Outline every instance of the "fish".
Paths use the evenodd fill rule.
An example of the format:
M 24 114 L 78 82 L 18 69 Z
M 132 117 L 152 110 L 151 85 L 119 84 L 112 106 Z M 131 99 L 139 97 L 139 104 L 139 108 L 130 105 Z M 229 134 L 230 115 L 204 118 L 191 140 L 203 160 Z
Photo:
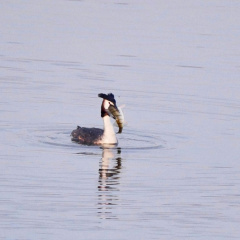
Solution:
M 122 111 L 121 108 L 117 108 L 116 106 L 110 105 L 108 109 L 108 110 L 112 116 L 116 121 L 117 124 L 119 128 L 118 134 L 119 132 L 119 134 L 122 133 L 124 122 L 124 116 Z

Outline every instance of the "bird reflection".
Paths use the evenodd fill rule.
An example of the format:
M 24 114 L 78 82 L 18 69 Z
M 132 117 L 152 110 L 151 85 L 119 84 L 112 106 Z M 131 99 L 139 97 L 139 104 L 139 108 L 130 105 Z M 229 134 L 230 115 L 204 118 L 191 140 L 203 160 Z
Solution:
M 118 205 L 119 199 L 118 190 L 119 192 L 118 186 L 120 183 L 120 177 L 119 175 L 121 171 L 121 160 L 122 162 L 121 153 L 121 148 L 110 148 L 109 146 L 105 146 L 102 153 L 102 157 L 100 161 L 99 172 L 98 193 L 99 191 L 98 198 L 98 213 L 100 218 L 105 219 L 109 219 L 118 218 L 113 212 L 116 205 Z

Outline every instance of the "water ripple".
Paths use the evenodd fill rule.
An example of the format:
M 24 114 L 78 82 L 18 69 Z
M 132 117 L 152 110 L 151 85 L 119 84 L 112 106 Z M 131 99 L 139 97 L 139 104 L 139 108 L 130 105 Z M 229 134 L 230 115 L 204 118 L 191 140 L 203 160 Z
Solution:
M 35 130 L 33 135 L 27 137 L 32 143 L 41 145 L 47 148 L 51 148 L 54 146 L 58 148 L 73 149 L 77 149 L 82 148 L 91 150 L 94 149 L 99 148 L 99 146 L 87 146 L 76 143 L 71 141 L 70 130 L 65 128 L 61 129 L 57 128 L 53 129 L 48 128 L 44 129 L 41 128 L 41 130 Z M 154 136 L 148 135 L 131 130 L 116 136 L 119 138 L 119 144 L 112 149 L 116 149 L 119 148 L 129 150 L 148 150 L 163 148 L 165 143 L 164 141 Z

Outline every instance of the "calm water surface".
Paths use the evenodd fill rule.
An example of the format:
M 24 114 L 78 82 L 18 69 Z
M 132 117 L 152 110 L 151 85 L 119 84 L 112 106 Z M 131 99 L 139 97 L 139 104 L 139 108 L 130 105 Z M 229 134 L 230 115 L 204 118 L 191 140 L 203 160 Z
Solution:
M 1 167 L 0 182 L 0 240 L 57 239 L 185 239 L 239 239 L 240 205 L 240 129 L 240 82 L 240 51 L 239 47 L 240 31 L 240 3 L 234 0 L 190 1 L 115 1 L 25 1 L 10 0 L 2 3 L 0 13 L 0 86 L 1 90 L 0 99 L 0 163 Z M 127 122 L 122 134 L 118 135 L 119 143 L 117 147 L 107 148 L 84 146 L 71 142 L 70 133 L 78 125 L 89 127 L 103 127 L 100 112 L 101 99 L 96 96 L 101 92 L 113 92 L 119 106 L 125 104 L 124 112 Z

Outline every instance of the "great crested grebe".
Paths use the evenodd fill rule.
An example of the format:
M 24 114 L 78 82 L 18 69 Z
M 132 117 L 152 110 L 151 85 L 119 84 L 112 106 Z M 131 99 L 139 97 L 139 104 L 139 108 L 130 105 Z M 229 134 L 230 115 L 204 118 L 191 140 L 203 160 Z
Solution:
M 81 144 L 92 145 L 113 144 L 117 144 L 118 142 L 113 126 L 110 120 L 110 117 L 116 118 L 115 119 L 119 127 L 119 133 L 123 132 L 122 131 L 123 125 L 123 118 L 122 113 L 118 110 L 114 96 L 112 93 L 106 94 L 101 93 L 97 96 L 103 99 L 101 107 L 101 116 L 103 119 L 104 125 L 104 129 L 94 128 L 77 127 L 77 129 L 73 130 L 71 134 L 72 138 L 72 140 L 81 143 Z

